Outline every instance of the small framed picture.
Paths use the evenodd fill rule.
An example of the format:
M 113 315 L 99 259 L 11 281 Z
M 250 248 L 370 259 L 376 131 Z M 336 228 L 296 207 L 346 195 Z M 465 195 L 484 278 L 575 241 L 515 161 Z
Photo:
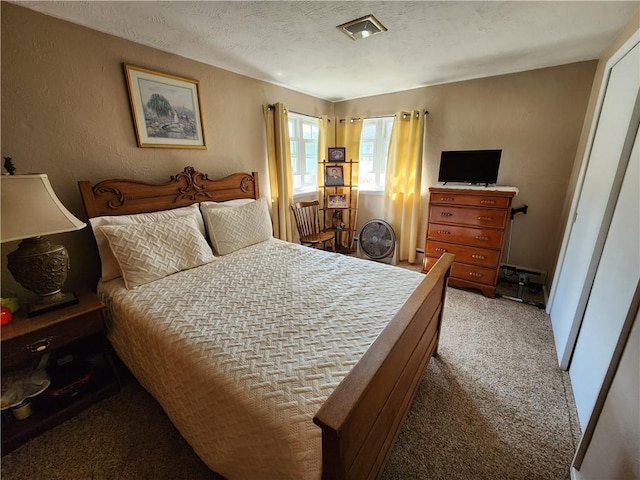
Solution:
M 333 227 L 337 230 L 342 230 L 347 227 L 342 218 L 342 210 L 336 210 L 333 212 L 332 219 L 332 223 Z
M 343 166 L 325 166 L 325 186 L 344 186 Z
M 345 147 L 328 147 L 328 162 L 345 162 L 346 149 Z
M 345 194 L 329 194 L 327 197 L 327 202 L 328 208 L 348 208 L 347 195 Z

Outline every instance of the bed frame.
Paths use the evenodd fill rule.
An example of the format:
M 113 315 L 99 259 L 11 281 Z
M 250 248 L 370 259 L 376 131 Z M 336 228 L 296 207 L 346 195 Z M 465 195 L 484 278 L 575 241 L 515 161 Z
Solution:
M 423 373 L 431 357 L 437 353 L 447 280 L 454 255 L 444 254 L 357 364 L 342 381 L 312 419 L 322 430 L 323 479 L 358 479 L 377 478 L 382 472 L 388 454 L 405 418 Z M 132 180 L 105 180 L 93 186 L 87 181 L 78 181 L 87 217 L 130 214 L 171 209 L 203 201 L 223 201 L 240 198 L 259 198 L 258 173 L 237 173 L 215 181 L 191 167 L 186 167 L 182 173 L 172 176 L 169 182 L 162 184 L 153 184 Z

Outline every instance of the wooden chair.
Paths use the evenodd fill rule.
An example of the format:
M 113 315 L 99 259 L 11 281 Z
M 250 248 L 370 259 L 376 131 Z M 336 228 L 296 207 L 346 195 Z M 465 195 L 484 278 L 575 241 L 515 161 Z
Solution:
M 332 251 L 336 250 L 335 231 L 329 231 L 320 228 L 319 215 L 319 202 L 316 200 L 309 202 L 296 202 L 291 206 L 295 219 L 300 238 L 300 243 L 304 245 L 315 247 L 321 243 L 326 250 L 326 242 L 332 241 Z

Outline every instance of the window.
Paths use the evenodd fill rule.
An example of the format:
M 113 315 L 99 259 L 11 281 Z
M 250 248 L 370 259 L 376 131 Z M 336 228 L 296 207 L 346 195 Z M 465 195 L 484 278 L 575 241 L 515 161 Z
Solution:
M 361 191 L 384 191 L 388 149 L 390 140 L 394 117 L 385 117 L 383 118 L 376 118 L 364 119 L 360 142 L 359 177 L 359 186 Z
M 293 195 L 297 194 L 315 191 L 317 187 L 318 153 L 319 119 L 314 117 L 289 112 L 288 119 L 293 187 Z

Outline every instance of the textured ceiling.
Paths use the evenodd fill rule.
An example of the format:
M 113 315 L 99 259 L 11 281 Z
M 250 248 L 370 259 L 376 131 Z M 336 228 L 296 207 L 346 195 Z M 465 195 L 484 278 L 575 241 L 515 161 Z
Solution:
M 111 1 L 60 2 L 54 1 L 12 2 L 43 13 L 139 43 L 328 100 L 335 101 L 409 89 L 428 85 L 509 73 L 599 58 L 620 28 L 626 24 L 640 4 L 636 1 L 607 1 L 468 2 L 394 1 L 203 1 L 199 2 Z M 368 14 L 374 14 L 390 31 L 363 40 L 353 41 L 337 30 L 335 26 Z

